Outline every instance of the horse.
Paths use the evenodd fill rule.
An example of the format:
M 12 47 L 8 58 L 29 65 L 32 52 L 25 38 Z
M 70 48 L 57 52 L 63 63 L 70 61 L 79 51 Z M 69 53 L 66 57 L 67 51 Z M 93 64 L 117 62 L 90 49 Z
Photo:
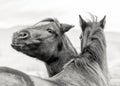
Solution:
M 16 70 L 12 68 L 6 67 L 0 67 L 0 86 L 34 86 L 34 84 L 30 77 L 26 74 L 20 71 Z
M 83 33 L 82 33 L 80 37 L 81 41 L 81 50 L 83 50 L 85 46 L 89 47 L 94 49 L 95 46 L 96 49 L 96 47 L 100 50 L 99 51 L 98 53 L 97 48 L 96 50 L 96 54 L 99 54 L 96 56 L 97 58 L 93 60 L 96 60 L 99 64 L 104 73 L 104 75 L 107 75 L 108 73 L 107 59 L 106 54 L 106 42 L 105 37 L 103 31 L 104 30 L 98 29 L 100 28 L 96 26 L 102 26 L 100 27 L 104 29 L 105 24 L 104 26 L 104 24 L 107 22 L 105 20 L 106 16 L 104 16 L 103 21 L 102 19 L 99 23 L 95 22 L 97 21 L 97 17 L 96 17 L 91 14 L 92 19 L 93 17 L 93 22 L 89 21 L 88 24 L 87 24 L 85 20 L 84 21 L 80 15 L 80 22 L 82 23 L 80 23 L 82 30 Z M 95 42 L 93 41 L 98 42 L 91 45 L 93 46 L 89 46 L 90 43 L 92 43 L 92 41 Z M 90 48 L 91 52 L 92 53 L 94 54 L 91 49 Z M 86 28 L 85 27 L 89 28 L 86 30 L 85 30 Z M 101 46 L 101 51 L 99 47 Z M 90 25 L 91 27 L 91 28 L 89 27 Z M 98 45 L 97 43 L 98 43 L 100 44 Z M 93 30 L 91 30 L 92 29 L 93 27 Z M 83 35 L 86 34 L 85 36 Z M 91 31 L 90 33 L 90 29 Z M 90 38 L 89 36 L 90 34 Z
M 73 26 L 74 25 L 72 25 L 61 23 L 56 19 L 54 18 L 46 18 L 32 26 L 30 26 L 14 33 L 12 41 L 12 44 L 11 44 L 14 49 L 23 53 L 34 58 L 37 58 L 38 60 L 42 60 L 46 65 L 48 71 L 49 77 L 51 77 L 55 75 L 60 72 L 63 68 L 64 64 L 66 63 L 75 56 L 79 55 L 73 46 L 69 39 L 66 35 L 65 33 L 70 30 Z
M 76 56 L 72 59 L 65 65 L 63 70 L 57 74 L 52 77 L 48 79 L 43 79 L 39 78 L 37 79 L 31 78 L 34 82 L 35 83 L 39 84 L 35 86 L 37 86 L 41 85 L 48 86 L 109 86 L 108 72 L 106 60 L 106 43 L 104 33 L 105 22 L 106 17 L 104 15 L 104 18 L 102 20 L 98 21 L 94 17 L 91 21 L 87 21 L 87 23 L 80 15 L 79 17 L 80 21 L 80 25 L 82 29 L 82 34 L 80 38 L 81 38 L 81 53 L 77 56 Z M 38 80 L 40 82 L 35 82 Z

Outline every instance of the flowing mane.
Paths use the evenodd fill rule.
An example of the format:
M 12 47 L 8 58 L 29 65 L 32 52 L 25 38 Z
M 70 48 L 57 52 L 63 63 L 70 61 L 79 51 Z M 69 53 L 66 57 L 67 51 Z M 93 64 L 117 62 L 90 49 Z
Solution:
M 105 17 L 104 15 L 104 18 L 100 21 L 98 21 L 96 16 L 91 15 L 92 20 L 89 20 L 87 23 L 85 20 L 84 21 L 80 15 L 80 22 L 82 30 L 81 41 L 82 41 L 81 46 L 81 51 L 82 49 L 80 56 L 82 60 L 81 63 L 86 65 L 85 67 L 87 67 L 87 65 L 92 68 L 94 72 L 100 74 L 101 78 L 102 76 L 103 81 L 107 82 L 108 84 L 108 69 L 107 65 L 106 50 L 106 42 L 104 33 L 103 29 L 104 30 L 106 20 L 105 22 L 106 15 Z M 83 24 L 84 26 L 84 27 L 82 26 Z M 88 71 L 87 69 L 86 71 Z M 103 72 L 103 76 L 102 74 Z
M 104 28 L 105 27 L 101 24 L 103 23 L 101 22 L 105 23 L 105 21 L 103 22 L 103 20 L 101 20 L 99 23 L 96 16 L 94 17 L 92 14 L 91 17 L 92 15 L 92 20 L 89 20 L 86 25 L 86 28 L 83 28 L 83 32 L 81 36 L 85 35 L 84 36 L 85 38 L 84 40 L 87 40 L 83 43 L 83 41 L 81 45 L 84 45 L 81 47 L 83 51 L 81 54 L 84 54 L 86 52 L 92 53 L 90 54 L 94 57 L 92 59 L 90 58 L 91 61 L 96 61 L 99 65 L 101 68 L 101 69 L 105 70 L 107 69 L 106 64 L 107 63 L 106 60 L 106 42 L 103 30 Z M 83 40 L 83 39 L 81 37 L 81 40 Z M 106 15 L 105 17 L 103 19 L 105 19 Z

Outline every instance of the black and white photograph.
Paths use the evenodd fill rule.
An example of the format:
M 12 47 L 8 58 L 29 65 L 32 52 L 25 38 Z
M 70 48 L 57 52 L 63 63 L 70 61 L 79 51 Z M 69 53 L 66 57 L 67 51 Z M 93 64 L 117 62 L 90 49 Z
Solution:
M 119 0 L 0 0 L 0 86 L 120 86 L 120 23 L 120 14 L 119 10 L 120 6 Z

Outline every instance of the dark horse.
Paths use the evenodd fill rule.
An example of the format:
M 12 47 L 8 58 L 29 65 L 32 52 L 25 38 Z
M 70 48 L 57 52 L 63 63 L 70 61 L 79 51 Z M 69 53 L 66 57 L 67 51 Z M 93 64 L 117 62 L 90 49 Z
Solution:
M 108 72 L 107 68 L 106 57 L 106 43 L 103 30 L 104 30 L 105 22 L 105 17 L 100 21 L 99 22 L 95 19 L 93 17 L 93 21 L 90 21 L 86 22 L 85 19 L 84 21 L 80 15 L 80 24 L 82 29 L 81 42 L 81 52 L 78 56 L 73 58 L 72 60 L 68 62 L 62 71 L 51 78 L 49 79 L 44 79 L 33 77 L 31 77 L 31 79 L 34 83 L 35 86 L 42 86 L 40 85 L 47 86 L 109 86 Z
M 50 77 L 60 72 L 63 68 L 64 64 L 66 64 L 69 60 L 73 58 L 73 57 L 78 55 L 75 49 L 68 38 L 65 34 L 68 31 L 74 26 L 72 25 L 64 24 L 59 22 L 57 19 L 47 18 L 38 23 L 33 26 L 25 28 L 22 30 L 18 32 L 14 33 L 13 37 L 13 41 L 12 46 L 13 48 L 30 56 L 36 58 L 45 62 L 48 72 L 48 73 Z

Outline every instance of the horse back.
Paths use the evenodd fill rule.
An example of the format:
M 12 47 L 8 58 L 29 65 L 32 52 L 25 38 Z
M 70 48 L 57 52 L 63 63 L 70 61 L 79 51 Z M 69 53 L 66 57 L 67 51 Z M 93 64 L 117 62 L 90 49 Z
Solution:
M 33 82 L 32 81 L 28 75 L 24 73 L 14 69 L 6 67 L 0 67 L 0 86 L 34 86 Z

